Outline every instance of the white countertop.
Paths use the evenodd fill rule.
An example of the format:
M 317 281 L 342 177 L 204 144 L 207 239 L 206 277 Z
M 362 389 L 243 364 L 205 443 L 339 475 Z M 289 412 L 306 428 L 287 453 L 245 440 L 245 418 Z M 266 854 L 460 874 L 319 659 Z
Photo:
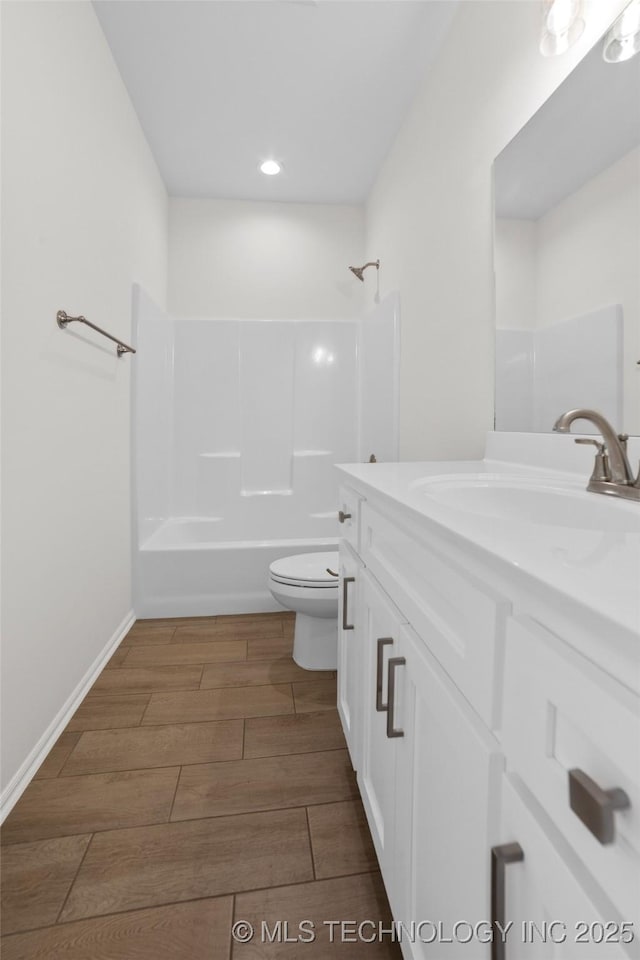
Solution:
M 562 595 L 640 637 L 640 504 L 586 492 L 585 488 L 589 473 L 565 472 L 495 459 L 476 461 L 413 462 L 339 465 L 344 480 L 360 489 L 366 498 L 368 492 L 389 499 L 459 541 L 465 541 L 484 551 L 499 565 L 529 576 L 553 591 Z M 420 479 L 445 475 L 490 474 L 537 480 L 580 484 L 575 495 L 588 504 L 598 497 L 598 508 L 613 511 L 615 532 L 570 525 L 570 501 L 567 527 L 510 519 L 506 522 L 459 507 L 445 506 L 419 488 L 411 488 Z M 496 453 L 496 446 L 489 442 L 488 451 Z

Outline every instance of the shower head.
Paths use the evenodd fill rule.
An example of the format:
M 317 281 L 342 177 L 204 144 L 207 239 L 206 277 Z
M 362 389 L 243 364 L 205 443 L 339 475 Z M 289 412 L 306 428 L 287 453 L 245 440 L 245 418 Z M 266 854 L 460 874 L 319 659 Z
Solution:
M 379 269 L 380 263 L 379 259 L 375 261 L 371 261 L 360 267 L 349 266 L 349 270 L 362 282 L 364 281 L 364 272 L 367 268 L 371 266 L 375 266 L 378 271 Z

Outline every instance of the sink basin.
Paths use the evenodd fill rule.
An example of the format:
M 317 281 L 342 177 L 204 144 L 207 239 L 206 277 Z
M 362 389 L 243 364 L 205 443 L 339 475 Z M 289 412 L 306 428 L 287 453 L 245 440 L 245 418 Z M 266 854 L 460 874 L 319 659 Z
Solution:
M 610 497 L 588 492 L 573 481 L 521 478 L 509 475 L 480 473 L 443 475 L 415 480 L 410 487 L 411 491 L 428 497 L 443 506 L 499 521 L 618 533 L 640 533 L 640 506 Z

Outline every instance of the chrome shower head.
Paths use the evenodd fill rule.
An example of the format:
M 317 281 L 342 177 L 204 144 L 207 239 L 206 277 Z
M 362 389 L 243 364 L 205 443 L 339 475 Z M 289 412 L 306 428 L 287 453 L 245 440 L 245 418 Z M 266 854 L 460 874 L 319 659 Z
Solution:
M 375 261 L 371 261 L 360 267 L 349 266 L 349 270 L 362 282 L 364 281 L 364 272 L 367 268 L 371 266 L 375 266 L 378 271 L 380 263 L 379 259 Z

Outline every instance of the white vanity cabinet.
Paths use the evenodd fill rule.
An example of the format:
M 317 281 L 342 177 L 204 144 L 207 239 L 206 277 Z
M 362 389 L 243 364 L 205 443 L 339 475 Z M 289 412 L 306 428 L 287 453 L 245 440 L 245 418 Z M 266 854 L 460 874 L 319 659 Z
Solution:
M 383 874 L 392 908 L 396 913 L 398 905 L 396 876 L 401 869 L 397 853 L 396 830 L 396 803 L 398 795 L 396 775 L 396 761 L 398 749 L 398 738 L 388 736 L 388 721 L 396 686 L 388 683 L 398 664 L 401 627 L 406 621 L 389 598 L 369 574 L 365 573 L 362 579 L 361 602 L 361 617 L 363 625 L 362 692 L 362 746 L 360 762 L 357 772 L 359 786 L 378 858 Z
M 362 752 L 358 772 L 358 782 L 395 919 L 410 929 L 412 920 L 440 921 L 442 932 L 426 921 L 422 935 L 402 942 L 406 958 L 462 958 L 468 955 L 468 945 L 444 940 L 457 921 L 473 918 L 476 923 L 486 918 L 488 906 L 488 851 L 497 832 L 497 801 L 503 762 L 499 746 L 389 597 L 369 572 L 362 574 L 361 606 L 363 623 Z M 474 960 L 490 956 L 488 944 L 477 944 Z
M 612 900 L 618 919 L 640 920 L 640 720 L 637 697 L 549 633 L 543 626 L 526 618 L 512 618 L 507 627 L 503 741 L 508 770 L 526 786 L 578 860 L 597 879 Z M 572 779 L 578 795 L 573 802 L 586 806 L 581 817 L 571 808 L 569 784 Z M 615 794 L 622 805 L 616 810 Z
M 481 923 L 488 918 L 489 896 L 489 851 L 497 835 L 499 789 L 503 763 L 499 745 L 458 692 L 421 639 L 410 627 L 401 629 L 399 652 L 405 663 L 396 671 L 394 712 L 388 721 L 402 736 L 397 739 L 396 772 L 396 826 L 395 917 L 410 927 L 412 921 L 428 921 L 411 943 L 403 944 L 404 955 L 415 960 L 461 960 L 472 956 L 474 960 L 488 960 L 491 946 L 476 939 L 472 947 L 464 941 L 469 929 L 458 927 L 458 937 L 451 936 L 460 922 Z
M 615 960 L 638 955 L 633 943 L 628 944 L 629 954 L 621 940 L 628 940 L 630 925 L 624 926 L 608 914 L 603 914 L 595 902 L 601 894 L 577 862 L 571 863 L 571 853 L 562 834 L 549 827 L 545 829 L 531 811 L 532 798 L 525 798 L 515 782 L 505 775 L 502 786 L 501 825 L 502 841 L 507 844 L 516 843 L 522 852 L 522 859 L 503 864 L 505 900 L 503 918 L 507 931 L 505 939 L 505 957 L 509 960 Z
M 574 618 L 562 600 L 515 576 L 509 567 L 496 569 L 464 541 L 365 484 L 341 502 L 357 505 L 356 523 L 341 546 L 342 601 L 338 675 L 339 709 L 394 918 L 403 925 L 402 950 L 406 960 L 615 960 L 640 957 L 640 722 L 631 666 L 628 686 L 605 671 L 607 643 L 612 637 L 616 677 L 624 660 L 640 650 L 640 639 L 613 632 L 601 638 L 602 620 L 594 627 L 579 607 Z M 510 925 L 505 945 L 490 942 L 495 919 Z
M 339 551 L 339 576 L 338 647 L 338 682 L 337 705 L 353 767 L 357 770 L 360 764 L 360 742 L 362 735 L 361 702 L 363 647 L 363 619 L 360 598 L 364 568 L 362 562 L 345 541 L 341 541 Z

